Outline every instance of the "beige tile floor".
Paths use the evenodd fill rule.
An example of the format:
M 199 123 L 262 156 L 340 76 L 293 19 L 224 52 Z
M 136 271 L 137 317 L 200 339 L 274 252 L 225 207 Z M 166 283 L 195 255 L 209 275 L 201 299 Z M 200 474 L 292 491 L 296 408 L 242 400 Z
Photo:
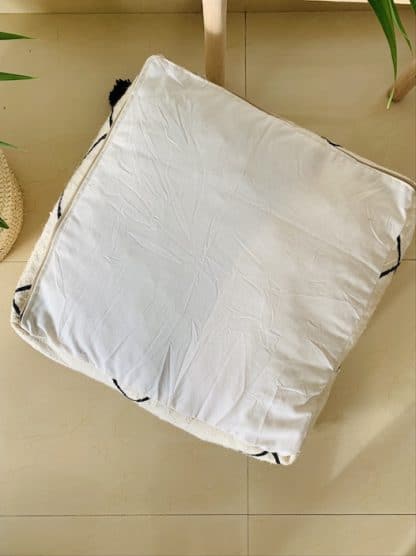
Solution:
M 26 194 L 25 225 L 17 245 L 0 268 L 0 556 L 187 556 L 270 556 L 408 556 L 415 554 L 416 536 L 415 509 L 415 308 L 416 248 L 414 243 L 365 334 L 347 360 L 298 464 L 290 468 L 276 468 L 201 442 L 137 409 L 108 389 L 54 363 L 33 351 L 9 330 L 8 315 L 12 291 L 50 209 L 107 113 L 106 95 L 116 77 L 134 76 L 148 55 L 158 51 L 193 70 L 203 72 L 202 18 L 196 14 L 142 15 L 0 15 L 0 28 L 37 37 L 34 41 L 7 43 L 0 46 L 1 69 L 37 75 L 37 81 L 3 84 L 0 98 L 1 136 L 22 148 L 7 153 Z M 384 39 L 371 14 L 360 12 L 337 13 L 231 14 L 228 21 L 227 86 L 263 108 L 312 129 L 361 154 L 414 178 L 416 174 L 415 147 L 415 91 L 387 113 L 384 94 L 390 80 L 390 67 Z M 400 48 L 403 65 L 409 57 L 402 44 Z

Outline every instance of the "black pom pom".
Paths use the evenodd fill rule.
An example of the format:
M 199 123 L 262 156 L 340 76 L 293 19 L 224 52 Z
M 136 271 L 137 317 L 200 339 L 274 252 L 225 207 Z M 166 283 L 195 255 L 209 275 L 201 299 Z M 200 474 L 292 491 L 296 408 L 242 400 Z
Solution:
M 131 84 L 131 81 L 128 79 L 125 80 L 121 79 L 117 79 L 114 86 L 112 90 L 109 94 L 109 102 L 112 109 L 118 101 L 125 93 Z

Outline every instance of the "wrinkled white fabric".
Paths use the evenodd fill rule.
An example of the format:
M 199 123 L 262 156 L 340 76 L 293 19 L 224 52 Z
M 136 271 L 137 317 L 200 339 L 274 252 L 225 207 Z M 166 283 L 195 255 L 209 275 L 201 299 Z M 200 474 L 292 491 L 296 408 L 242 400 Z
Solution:
M 401 256 L 411 241 L 415 216 L 415 194 L 408 182 L 328 143 L 325 139 L 261 111 L 233 95 L 159 56 L 152 56 L 121 102 L 112 127 L 101 147 L 81 165 L 64 194 L 63 215 L 58 221 L 54 212 L 36 249 L 42 254 L 34 255 L 18 285 L 34 281 L 21 305 L 22 315 L 12 314 L 12 324 L 21 336 L 47 355 L 112 386 L 114 378 L 125 394 L 134 399 L 151 398 L 141 406 L 205 439 L 245 451 L 277 453 L 283 464 L 295 460 L 307 433 L 325 401 L 342 360 L 359 337 L 393 273 L 379 275 L 398 261 L 397 239 L 400 235 Z

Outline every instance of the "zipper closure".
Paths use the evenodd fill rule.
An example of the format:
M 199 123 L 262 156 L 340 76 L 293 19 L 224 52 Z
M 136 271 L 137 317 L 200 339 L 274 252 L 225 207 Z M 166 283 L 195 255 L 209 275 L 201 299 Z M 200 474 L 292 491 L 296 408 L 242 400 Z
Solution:
M 389 169 L 383 166 L 373 162 L 350 151 L 341 146 L 334 148 L 337 148 L 353 159 L 367 166 L 375 169 L 383 173 L 391 176 L 405 183 L 410 186 L 414 190 L 416 190 L 416 182 L 409 178 L 395 171 Z
M 23 302 L 20 314 L 17 316 L 21 327 L 24 314 L 32 298 L 41 272 L 47 259 L 51 249 L 56 239 L 56 235 L 58 230 L 62 225 L 65 220 L 65 217 L 71 207 L 85 180 L 95 165 L 108 141 L 112 129 L 124 111 L 130 97 L 133 85 L 140 76 L 139 74 L 125 93 L 121 98 L 118 103 L 120 107 L 111 125 L 106 133 L 106 136 L 101 145 L 95 152 L 94 156 L 86 169 L 84 176 L 81 180 L 77 188 L 73 191 L 72 195 L 67 202 L 65 213 L 62 214 L 62 217 L 56 220 L 54 229 L 51 233 L 48 245 L 40 263 L 38 265 L 31 286 L 32 286 L 28 296 Z M 89 150 L 73 172 L 75 173 L 89 155 Z M 69 181 L 74 177 L 72 175 Z M 39 237 L 42 237 L 43 231 Z M 106 122 L 110 119 L 107 117 Z

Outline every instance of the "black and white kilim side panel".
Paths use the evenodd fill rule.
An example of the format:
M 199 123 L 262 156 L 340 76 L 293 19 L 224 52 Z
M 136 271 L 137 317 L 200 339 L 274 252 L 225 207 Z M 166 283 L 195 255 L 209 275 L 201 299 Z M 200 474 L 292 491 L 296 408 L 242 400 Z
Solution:
M 17 297 L 17 300 L 20 296 L 19 294 L 30 290 L 32 286 L 30 285 L 26 285 L 24 286 L 18 287 L 15 291 L 15 292 L 12 303 L 13 308 L 17 316 L 21 317 L 22 312 L 16 300 Z
M 62 192 L 59 198 L 57 208 L 57 218 L 58 220 L 61 218 L 62 212 L 62 202 L 64 194 L 64 192 Z
M 401 263 L 401 241 L 400 234 L 397 238 L 397 243 L 398 259 L 396 264 L 390 268 L 382 272 L 381 273 L 379 277 L 381 278 L 387 275 L 392 272 L 395 272 L 400 265 Z
M 271 453 L 274 459 L 276 464 L 280 464 L 280 460 L 278 455 L 276 452 L 272 452 L 265 451 L 255 454 L 248 454 L 249 456 L 259 458 L 269 454 L 270 453 Z
M 107 137 L 107 133 L 101 135 L 90 148 L 87 152 L 84 158 L 86 158 L 94 149 L 97 145 Z
M 137 399 L 131 398 L 122 390 L 118 383 L 116 379 L 112 379 L 113 383 L 116 387 L 123 395 L 124 396 L 131 401 L 138 403 L 142 403 L 150 400 L 150 398 L 148 397 L 141 398 Z
M 326 140 L 331 146 L 337 147 L 341 147 L 342 146 L 332 141 L 326 137 L 322 136 L 322 138 Z
M 128 79 L 117 79 L 111 92 L 109 93 L 108 98 L 111 110 L 108 120 L 108 130 L 112 127 L 113 121 L 113 115 L 115 106 L 120 99 L 125 93 L 131 84 L 131 81 Z M 84 160 L 101 142 L 105 140 L 108 134 L 108 131 L 101 135 L 88 150 L 84 157 Z M 59 220 L 62 215 L 62 202 L 64 193 L 62 193 L 58 202 L 57 211 L 57 219 Z

